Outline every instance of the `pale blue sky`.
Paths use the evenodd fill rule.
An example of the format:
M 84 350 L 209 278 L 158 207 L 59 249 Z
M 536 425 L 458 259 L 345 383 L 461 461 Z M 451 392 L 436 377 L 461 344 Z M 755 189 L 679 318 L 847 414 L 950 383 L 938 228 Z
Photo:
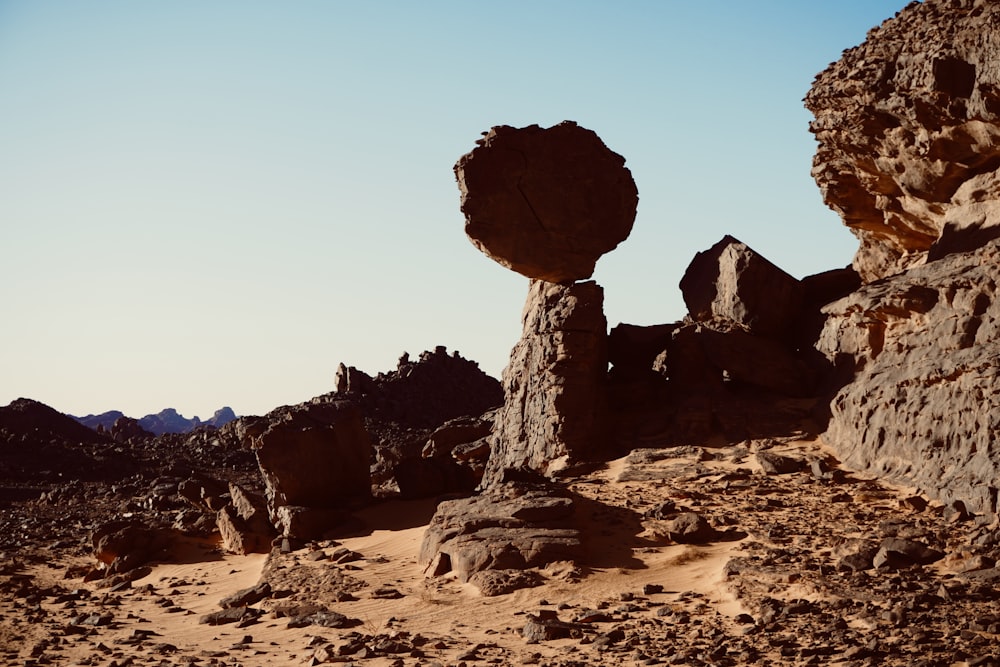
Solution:
M 137 417 L 169 406 L 205 418 L 223 404 L 250 415 L 330 391 L 339 361 L 373 373 L 393 369 L 398 356 L 446 344 L 498 377 L 518 336 L 527 280 L 491 262 L 466 240 L 452 166 L 492 124 L 549 126 L 569 118 L 593 130 L 626 159 L 639 188 L 639 210 L 632 237 L 600 261 L 594 278 L 604 286 L 609 324 L 673 322 L 685 313 L 677 284 L 691 257 L 729 232 L 798 277 L 848 264 L 857 243 L 823 203 L 808 170 L 815 146 L 801 101 L 816 74 L 905 4 L 905 0 L 642 1 L 450 2 L 0 0 L 0 405 L 25 395 L 76 415 L 118 408 Z

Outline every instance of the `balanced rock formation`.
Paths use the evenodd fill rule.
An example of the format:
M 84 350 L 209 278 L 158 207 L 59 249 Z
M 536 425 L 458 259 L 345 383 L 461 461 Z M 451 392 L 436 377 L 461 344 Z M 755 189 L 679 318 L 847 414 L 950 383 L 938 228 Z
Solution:
M 498 411 L 493 433 L 493 448 L 482 482 L 484 488 L 497 482 L 507 469 L 526 469 L 549 475 L 564 466 L 594 457 L 604 429 L 606 373 L 608 361 L 606 320 L 603 311 L 603 289 L 592 281 L 561 285 L 539 280 L 532 281 L 522 316 L 522 337 L 513 349 L 502 379 L 506 398 L 504 406 Z
M 926 261 L 929 251 L 939 256 L 953 250 L 969 250 L 1000 234 L 1000 206 L 996 195 L 1000 174 L 1000 61 L 1000 4 L 986 0 L 928 0 L 911 3 L 894 18 L 871 30 L 865 43 L 844 53 L 843 57 L 820 74 L 804 101 L 816 117 L 811 127 L 819 143 L 812 170 L 826 200 L 861 242 L 853 264 L 866 282 L 888 276 Z
M 570 120 L 549 128 L 497 126 L 490 129 L 474 150 L 460 158 L 454 168 L 461 192 L 461 207 L 466 219 L 465 231 L 474 245 L 498 263 L 530 278 L 559 283 L 587 279 L 592 275 L 597 260 L 627 238 L 634 222 L 638 199 L 637 190 L 623 157 L 609 150 L 594 132 L 581 127 Z

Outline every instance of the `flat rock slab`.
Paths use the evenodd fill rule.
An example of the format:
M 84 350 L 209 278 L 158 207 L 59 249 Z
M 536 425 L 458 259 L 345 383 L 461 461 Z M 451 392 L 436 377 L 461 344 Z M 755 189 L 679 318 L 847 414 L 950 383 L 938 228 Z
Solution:
M 556 561 L 573 561 L 582 554 L 581 535 L 573 520 L 574 502 L 565 491 L 553 485 L 507 482 L 493 487 L 478 496 L 441 502 L 424 536 L 419 559 L 429 576 L 438 576 L 454 571 L 462 582 L 471 581 L 480 586 L 484 594 L 499 594 L 520 587 L 537 585 L 537 580 L 531 577 L 512 577 L 504 575 L 474 576 L 485 571 L 520 571 L 543 566 Z

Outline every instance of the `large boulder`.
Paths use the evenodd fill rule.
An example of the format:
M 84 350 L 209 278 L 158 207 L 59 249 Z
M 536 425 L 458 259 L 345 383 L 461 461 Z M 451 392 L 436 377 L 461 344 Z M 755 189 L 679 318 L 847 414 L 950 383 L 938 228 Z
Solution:
M 474 150 L 460 158 L 454 168 L 461 193 L 461 207 L 466 219 L 465 232 L 476 247 L 502 265 L 528 277 L 553 282 L 570 282 L 591 277 L 597 260 L 628 237 L 634 221 L 638 199 L 637 189 L 623 157 L 608 149 L 594 132 L 581 127 L 570 120 L 549 128 L 497 126 L 490 129 Z
M 944 500 L 961 499 L 974 511 L 997 511 L 1000 459 L 994 438 L 1000 427 L 1000 301 L 997 284 L 997 268 L 1000 264 L 1000 240 L 971 253 L 955 254 L 866 286 L 823 309 L 828 318 L 817 348 L 850 379 L 831 402 L 832 418 L 824 438 L 847 465 L 896 480 Z
M 786 339 L 792 337 L 802 303 L 803 293 L 799 281 L 736 239 L 727 235 L 708 250 L 697 253 L 682 277 L 680 288 L 691 318 L 700 322 L 722 319 L 742 325 L 748 332 L 758 335 Z
M 532 281 L 522 316 L 522 337 L 513 350 L 502 380 L 506 397 L 504 406 L 498 411 L 493 433 L 493 450 L 481 485 L 485 487 L 498 481 L 505 470 L 522 468 L 545 474 L 556 472 L 562 466 L 593 458 L 598 454 L 605 426 L 607 355 L 607 326 L 603 311 L 603 289 L 591 280 L 566 286 L 543 281 Z
M 489 571 L 502 572 L 542 567 L 552 562 L 578 560 L 582 554 L 581 534 L 574 521 L 575 502 L 568 492 L 553 485 L 505 481 L 474 497 L 441 502 L 425 533 L 418 560 L 428 576 L 439 576 L 454 572 L 461 582 L 482 581 L 473 575 Z
M 360 409 L 351 401 L 331 401 L 277 409 L 255 424 L 248 424 L 246 432 L 263 476 L 270 518 L 275 527 L 282 524 L 279 508 L 285 506 L 325 509 L 341 509 L 354 499 L 370 497 L 371 491 L 370 465 L 372 445 L 363 423 Z
M 1000 4 L 983 0 L 929 0 L 911 3 L 894 18 L 871 30 L 865 43 L 844 52 L 843 57 L 819 75 L 804 102 L 816 117 L 811 127 L 819 143 L 812 170 L 826 202 L 861 241 L 853 264 L 866 282 L 895 274 L 932 258 L 971 249 L 1000 234 L 1000 208 L 996 194 L 1000 178 L 1000 60 Z

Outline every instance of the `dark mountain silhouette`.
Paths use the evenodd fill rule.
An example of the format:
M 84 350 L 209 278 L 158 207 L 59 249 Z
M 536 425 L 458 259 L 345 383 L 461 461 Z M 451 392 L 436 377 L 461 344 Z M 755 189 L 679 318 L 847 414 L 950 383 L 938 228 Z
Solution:
M 203 425 L 218 428 L 238 418 L 231 408 L 227 406 L 216 411 L 211 418 L 203 421 L 198 417 L 187 418 L 180 414 L 173 408 L 167 408 L 155 414 L 148 414 L 137 420 L 139 425 L 145 430 L 155 435 L 161 435 L 167 433 L 188 433 Z M 87 415 L 83 417 L 72 417 L 78 422 L 83 425 L 95 430 L 101 429 L 109 432 L 116 421 L 125 416 L 121 411 L 114 410 L 94 415 Z

